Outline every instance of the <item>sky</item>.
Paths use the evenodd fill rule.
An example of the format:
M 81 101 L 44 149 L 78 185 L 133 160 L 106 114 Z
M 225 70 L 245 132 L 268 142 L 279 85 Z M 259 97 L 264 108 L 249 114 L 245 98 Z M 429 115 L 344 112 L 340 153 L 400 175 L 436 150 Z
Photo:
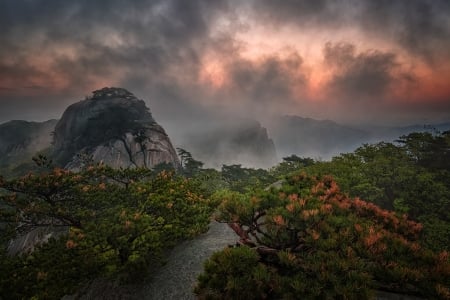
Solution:
M 83 99 L 95 90 L 107 86 L 124 87 L 146 102 L 157 120 L 172 131 L 185 126 L 202 126 L 201 120 L 241 117 L 261 120 L 288 114 L 353 124 L 367 123 L 389 125 L 427 123 L 450 121 L 450 0 L 240 0 L 71 0 L 1 0 L 0 8 L 0 122 L 16 119 L 40 121 L 59 117 L 68 105 Z

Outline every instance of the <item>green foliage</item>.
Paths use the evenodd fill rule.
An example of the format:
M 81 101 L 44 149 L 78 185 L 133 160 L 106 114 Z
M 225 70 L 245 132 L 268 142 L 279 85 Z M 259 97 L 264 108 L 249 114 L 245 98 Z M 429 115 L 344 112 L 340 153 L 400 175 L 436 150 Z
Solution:
M 228 248 L 214 254 L 205 264 L 205 274 L 199 275 L 199 284 L 196 288 L 196 293 L 200 293 L 200 299 L 259 299 L 267 299 L 271 292 L 271 286 L 275 284 L 273 280 L 275 273 L 269 268 L 261 262 L 258 253 L 247 247 L 240 247 L 236 248 Z M 229 274 L 227 278 L 216 276 L 209 276 L 209 274 Z
M 104 276 L 123 281 L 134 281 L 142 278 L 153 268 L 160 264 L 164 251 L 182 240 L 190 238 L 206 230 L 212 209 L 212 202 L 204 197 L 204 193 L 196 181 L 176 176 L 169 172 L 153 173 L 146 169 L 137 169 L 115 170 L 101 165 L 87 168 L 78 174 L 59 169 L 38 176 L 30 174 L 22 178 L 11 180 L 0 179 L 0 200 L 2 207 L 0 221 L 6 225 L 3 229 L 14 228 L 16 233 L 27 232 L 34 228 L 50 226 L 66 228 L 68 234 L 42 245 L 30 253 L 19 256 L 8 257 L 2 248 L 0 280 L 2 295 L 9 299 L 32 298 L 55 299 L 73 291 L 87 281 L 100 276 Z
M 140 169 L 113 170 L 104 166 L 91 166 L 88 157 L 83 171 L 74 173 L 59 169 L 40 175 L 29 174 L 21 178 L 9 180 L 0 177 L 0 224 L 2 246 L 13 235 L 35 228 L 49 226 L 66 228 L 66 235 L 37 247 L 33 252 L 22 256 L 7 256 L 4 248 L 0 249 L 0 294 L 9 299 L 32 298 L 53 299 L 72 292 L 93 278 L 107 277 L 122 281 L 135 281 L 160 264 L 164 251 L 179 242 L 206 230 L 211 212 L 221 203 L 217 219 L 228 223 L 241 239 L 241 246 L 218 252 L 207 262 L 196 291 L 203 299 L 318 299 L 362 299 L 370 297 L 374 288 L 445 299 L 450 297 L 449 267 L 450 233 L 450 133 L 416 133 L 401 137 L 397 144 L 383 143 L 362 146 L 354 152 L 336 157 L 329 162 L 320 162 L 294 155 L 283 158 L 283 162 L 270 170 L 246 168 L 239 165 L 224 165 L 221 170 L 207 169 L 186 150 L 178 149 L 182 164 L 181 177 L 174 175 L 172 166 L 158 165 L 154 170 Z M 38 155 L 36 171 L 41 173 L 53 163 Z M 262 189 L 282 178 L 277 184 L 281 188 Z M 329 177 L 319 178 L 330 173 L 341 189 Z M 299 170 L 319 177 L 300 175 Z M 135 137 L 139 140 L 139 128 L 135 127 Z M 103 126 L 100 119 L 91 120 Z M 370 202 L 350 198 L 359 197 Z M 90 141 L 87 135 L 83 145 Z
M 400 213 L 407 213 L 411 218 L 422 221 L 426 229 L 422 239 L 428 246 L 437 250 L 442 249 L 450 250 L 450 236 L 446 228 L 450 228 L 450 167 L 448 163 L 450 159 L 450 134 L 446 132 L 441 134 L 415 133 L 401 137 L 397 145 L 384 142 L 372 145 L 365 145 L 357 149 L 354 153 L 344 154 L 334 158 L 329 162 L 318 162 L 303 169 L 310 174 L 332 174 L 343 191 L 348 193 L 352 197 L 359 197 L 372 202 L 386 209 L 393 209 Z
M 287 175 L 297 171 L 302 168 L 310 166 L 315 164 L 315 162 L 312 158 L 308 158 L 300 157 L 294 154 L 287 157 L 283 157 L 283 161 L 279 164 L 271 169 L 270 172 L 274 177 L 279 178 L 283 178 Z
M 397 142 L 401 143 L 404 149 L 406 149 L 409 156 L 419 165 L 432 170 L 450 170 L 450 131 L 445 131 L 447 132 L 433 134 L 426 132 L 421 133 L 417 132 L 401 137 Z
M 260 188 L 266 186 L 274 181 L 275 177 L 267 170 L 261 169 L 246 168 L 239 164 L 231 165 L 223 165 L 220 171 L 212 169 L 203 169 L 203 162 L 194 159 L 191 153 L 186 150 L 181 148 L 177 148 L 178 154 L 180 158 L 182 167 L 181 174 L 186 177 L 195 179 L 197 181 L 211 194 L 218 190 L 226 188 L 235 191 L 249 191 L 256 188 Z
M 281 188 L 245 194 L 234 192 L 222 192 L 222 202 L 217 217 L 218 221 L 227 222 L 240 238 L 241 247 L 219 251 L 206 263 L 204 273 L 200 275 L 196 293 L 202 299 L 318 299 L 368 299 L 375 288 L 429 297 L 446 299 L 450 292 L 450 264 L 448 252 L 434 253 L 419 243 L 422 225 L 390 211 L 384 210 L 373 204 L 359 199 L 352 199 L 341 193 L 336 183 L 329 176 L 322 179 L 299 174 L 288 177 Z M 241 298 L 238 289 L 243 293 Z
M 223 179 L 220 171 L 213 169 L 202 169 L 194 178 L 202 188 L 206 191 L 207 195 L 211 195 L 215 193 L 217 191 L 225 189 L 229 187 L 228 185 Z
M 261 188 L 273 182 L 276 179 L 266 170 L 262 169 L 258 169 L 246 168 L 239 164 L 233 165 L 223 165 L 221 171 L 222 177 L 228 186 L 230 190 L 242 192 L 249 191 L 256 188 Z
M 174 172 L 176 171 L 173 164 L 168 162 L 161 162 L 153 167 L 152 170 L 155 173 L 160 173 L 164 171 L 167 172 Z
M 5 299 L 48 299 L 60 299 L 62 295 L 74 293 L 79 286 L 95 276 L 100 274 L 101 264 L 93 257 L 84 254 L 88 254 L 79 247 L 67 249 L 65 239 L 56 240 L 52 238 L 49 242 L 43 245 L 32 253 L 19 256 L 7 256 L 3 248 L 0 257 L 0 265 L 2 272 L 0 275 L 0 290 Z
M 193 158 L 191 153 L 186 150 L 181 148 L 177 148 L 178 154 L 181 160 L 182 174 L 187 177 L 192 177 L 199 173 L 203 166 L 203 162 L 196 160 Z

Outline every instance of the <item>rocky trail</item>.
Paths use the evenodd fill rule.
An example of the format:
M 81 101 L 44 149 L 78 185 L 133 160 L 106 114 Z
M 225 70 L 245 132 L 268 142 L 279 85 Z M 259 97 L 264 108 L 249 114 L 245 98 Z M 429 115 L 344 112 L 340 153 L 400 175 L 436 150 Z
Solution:
M 184 242 L 176 247 L 169 256 L 168 261 L 153 278 L 149 285 L 145 286 L 141 292 L 141 299 L 155 300 L 178 299 L 196 299 L 192 291 L 196 281 L 197 276 L 202 272 L 204 261 L 210 257 L 215 252 L 224 248 L 228 245 L 233 244 L 237 241 L 237 235 L 225 224 L 212 222 L 208 232 L 192 240 Z

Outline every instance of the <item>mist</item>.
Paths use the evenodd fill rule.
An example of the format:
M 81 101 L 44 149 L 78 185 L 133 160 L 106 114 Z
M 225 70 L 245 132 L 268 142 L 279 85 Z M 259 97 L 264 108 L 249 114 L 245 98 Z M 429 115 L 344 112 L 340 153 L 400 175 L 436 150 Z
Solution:
M 52 0 L 25 2 L 6 0 L 0 4 L 0 25 L 2 30 L 0 56 L 0 122 L 18 119 L 41 121 L 60 117 L 66 106 L 83 99 L 92 91 L 107 86 L 124 87 L 147 103 L 157 121 L 164 127 L 176 146 L 190 148 L 198 157 L 208 159 L 210 137 L 220 137 L 224 140 L 212 146 L 229 164 L 239 160 L 253 164 L 251 157 L 224 154 L 233 151 L 240 152 L 234 142 L 237 128 L 262 128 L 267 130 L 269 140 L 275 141 L 278 159 L 294 149 L 284 145 L 290 138 L 281 134 L 275 125 L 286 115 L 330 121 L 367 133 L 361 128 L 368 125 L 389 126 L 444 123 L 450 121 L 450 52 L 450 4 L 446 1 L 358 1 L 354 0 L 332 1 L 292 1 L 178 0 L 162 1 L 138 0 L 130 4 L 122 1 L 73 1 L 68 3 Z M 353 148 L 356 140 L 342 139 Z M 329 157 L 338 150 L 316 155 Z M 314 149 L 303 153 L 314 155 Z

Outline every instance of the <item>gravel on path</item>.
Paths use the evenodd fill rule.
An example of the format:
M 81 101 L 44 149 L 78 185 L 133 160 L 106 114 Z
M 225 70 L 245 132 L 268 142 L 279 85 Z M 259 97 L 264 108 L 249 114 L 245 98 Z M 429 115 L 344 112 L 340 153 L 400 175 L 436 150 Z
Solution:
M 193 292 L 197 276 L 202 272 L 204 262 L 215 252 L 221 250 L 229 245 L 235 244 L 238 239 L 235 233 L 225 224 L 213 221 L 210 225 L 209 231 L 191 240 L 184 242 L 173 249 L 168 257 L 167 262 L 152 278 L 148 285 L 144 286 L 141 299 L 152 300 L 177 300 L 175 299 L 186 300 L 195 299 Z

